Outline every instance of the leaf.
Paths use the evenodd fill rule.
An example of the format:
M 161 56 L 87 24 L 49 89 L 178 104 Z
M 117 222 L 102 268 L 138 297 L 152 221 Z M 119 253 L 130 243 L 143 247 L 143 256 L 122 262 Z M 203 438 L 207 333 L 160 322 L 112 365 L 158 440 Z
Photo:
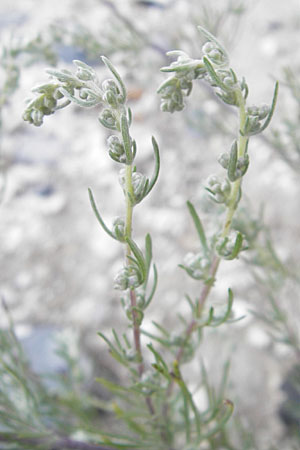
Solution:
M 225 391 L 227 387 L 229 375 L 230 367 L 230 362 L 231 361 L 227 360 L 224 365 L 222 379 L 219 387 L 218 394 L 218 401 L 221 402 L 222 402 L 224 397 Z
M 153 266 L 153 285 L 150 293 L 145 303 L 144 309 L 145 308 L 147 308 L 152 300 L 156 290 L 158 279 L 157 269 L 154 263 Z
M 150 234 L 148 233 L 145 238 L 145 260 L 147 268 L 147 271 L 149 271 L 150 266 L 152 258 L 152 243 Z
M 170 344 L 169 340 L 163 339 L 158 336 L 156 336 L 149 332 L 145 330 L 142 329 L 140 330 L 142 334 L 154 340 L 160 344 L 166 347 L 169 347 L 170 345 Z
M 228 292 L 228 298 L 227 309 L 223 317 L 219 319 L 213 318 L 213 321 L 210 323 L 208 324 L 212 327 L 216 327 L 226 322 L 229 318 L 231 314 L 234 296 L 232 291 L 229 287 Z
M 205 56 L 204 55 L 203 60 L 205 65 L 210 75 L 215 82 L 217 86 L 221 88 L 226 92 L 232 91 L 231 90 L 232 88 L 224 84 L 218 76 L 214 68 L 209 59 Z
M 107 390 L 116 394 L 126 394 L 130 393 L 130 389 L 122 386 L 120 384 L 114 383 L 111 381 L 101 377 L 98 377 L 94 380 L 104 386 Z M 126 398 L 128 397 L 123 397 Z
M 147 280 L 147 274 L 148 276 L 146 262 L 143 255 L 141 251 L 138 247 L 137 245 L 131 238 L 127 237 L 126 241 L 134 255 L 136 259 L 136 262 L 138 266 L 141 271 L 143 281 Z
M 243 237 L 241 233 L 239 232 L 238 231 L 236 238 L 234 247 L 231 255 L 229 259 L 233 259 L 237 257 L 241 249 L 243 241 Z
M 129 365 L 127 360 L 122 353 L 120 353 L 117 349 L 103 333 L 99 332 L 97 334 L 106 342 L 109 348 L 110 353 L 114 359 L 115 359 L 119 362 L 126 367 L 130 366 Z
M 199 412 L 193 400 L 192 394 L 191 394 L 186 385 L 181 375 L 179 368 L 178 362 L 175 360 L 173 364 L 174 372 L 173 371 L 174 378 L 173 378 L 180 388 L 184 399 L 185 405 L 185 419 L 188 423 L 189 421 L 189 413 L 187 409 L 186 411 L 187 405 L 190 405 L 194 415 L 197 434 L 197 438 L 201 437 L 200 436 L 201 430 L 201 420 Z
M 152 365 L 157 371 L 163 375 L 170 381 L 172 379 L 169 373 L 168 367 L 166 363 L 162 357 L 154 348 L 152 344 L 148 344 L 147 346 L 154 356 L 156 361 L 156 364 L 152 364 Z
M 260 133 L 266 129 L 271 121 L 272 118 L 274 113 L 277 101 L 279 86 L 279 85 L 278 81 L 276 81 L 274 90 L 272 102 L 271 106 L 270 111 L 264 123 L 260 129 L 259 129 L 258 133 L 253 133 L 256 134 Z
M 129 165 L 132 163 L 133 159 L 133 155 L 131 149 L 131 140 L 129 132 L 129 127 L 127 118 L 125 114 L 123 114 L 122 113 L 120 122 L 121 126 L 121 132 L 125 151 L 126 157 L 126 164 Z
M 95 96 L 93 100 L 86 100 L 80 99 L 76 97 L 71 94 L 65 89 L 62 87 L 60 87 L 59 90 L 68 100 L 73 102 L 82 107 L 92 107 L 100 103 L 101 103 L 102 98 L 101 100 L 100 98 Z
M 117 240 L 116 236 L 111 232 L 104 222 L 98 210 L 93 196 L 92 191 L 89 187 L 88 189 L 89 197 L 92 208 L 95 214 L 97 219 L 101 226 L 108 235 L 114 239 Z
M 200 32 L 210 41 L 216 44 L 216 46 L 220 49 L 224 56 L 226 60 L 224 63 L 225 65 L 229 63 L 229 58 L 228 54 L 226 50 L 220 42 L 218 41 L 216 37 L 212 35 L 209 31 L 202 27 L 203 26 L 198 25 L 197 27 Z
M 194 224 L 198 233 L 202 246 L 205 252 L 206 253 L 210 252 L 209 251 L 205 234 L 201 221 L 192 203 L 188 201 L 187 204 L 190 213 L 194 222 Z
M 225 425 L 228 421 L 232 415 L 234 408 L 234 407 L 233 403 L 229 400 L 224 400 L 223 404 L 226 408 L 224 413 L 222 417 L 217 422 L 215 426 L 211 428 L 208 432 L 201 436 L 201 441 L 198 442 L 200 442 L 213 436 L 224 428 Z
M 152 137 L 152 143 L 155 159 L 155 165 L 154 172 L 149 183 L 149 185 L 147 189 L 147 194 L 145 195 L 148 195 L 154 186 L 157 180 L 159 175 L 160 165 L 160 159 L 159 148 L 157 143 L 154 137 Z
M 121 92 L 122 99 L 122 103 L 124 104 L 126 100 L 127 95 L 126 88 L 123 82 L 121 77 L 111 62 L 107 57 L 103 56 L 101 56 L 101 58 L 104 63 L 108 69 L 109 69 L 116 79 L 118 81 Z
M 238 149 L 237 142 L 235 139 L 231 147 L 229 162 L 228 169 L 228 177 L 231 182 L 234 182 L 237 178 L 236 173 L 236 169 L 238 157 Z

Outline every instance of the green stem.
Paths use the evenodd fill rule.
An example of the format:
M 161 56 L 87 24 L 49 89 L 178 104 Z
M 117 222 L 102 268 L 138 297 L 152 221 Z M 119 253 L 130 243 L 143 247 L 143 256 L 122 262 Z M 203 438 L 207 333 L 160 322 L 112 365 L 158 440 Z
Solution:
M 126 165 L 125 168 L 125 192 L 126 212 L 125 233 L 126 237 L 132 238 L 132 228 L 133 208 L 132 201 L 133 197 L 132 174 L 132 165 Z M 128 244 L 127 243 L 126 250 L 126 256 L 130 256 L 131 252 L 131 250 Z M 129 265 L 129 260 L 127 260 L 127 261 Z
M 132 229 L 133 207 L 132 201 L 134 193 L 132 183 L 132 165 L 126 165 L 125 172 L 125 190 L 126 212 L 126 218 L 125 227 L 126 237 L 132 239 Z M 139 362 L 139 365 L 138 369 L 140 377 L 144 371 L 144 367 L 142 353 L 141 349 L 140 328 L 138 322 L 138 317 L 136 309 L 137 305 L 136 298 L 136 294 L 134 289 L 130 289 L 130 300 L 132 311 L 133 331 L 134 343 L 138 358 Z M 129 257 L 131 254 L 131 250 L 129 245 L 127 243 L 126 248 L 126 254 L 127 264 L 130 265 L 130 261 Z
M 133 337 L 135 350 L 139 361 L 138 371 L 140 378 L 144 372 L 144 364 L 141 345 L 141 336 L 137 306 L 136 293 L 134 289 L 130 289 L 130 301 L 132 312 L 132 319 Z M 127 238 L 132 239 L 132 230 L 133 210 L 133 206 L 134 192 L 132 182 L 132 172 L 133 168 L 132 164 L 125 166 L 125 199 L 126 209 L 125 230 L 125 234 Z M 150 397 L 146 397 L 146 402 L 148 409 L 152 415 L 156 414 Z M 126 256 L 127 266 L 131 263 L 129 258 L 131 254 L 131 249 L 128 243 L 126 246 Z
M 234 214 L 239 200 L 242 178 L 238 178 L 235 182 L 232 183 L 232 189 L 231 194 L 227 208 L 227 212 L 222 234 L 223 238 L 227 236 L 230 230 L 231 225 Z M 246 119 L 245 104 L 245 100 L 243 96 L 241 91 L 239 90 L 237 94 L 239 102 L 239 130 L 243 130 L 245 126 Z M 244 157 L 246 151 L 248 138 L 247 136 L 242 136 L 240 132 L 238 144 L 238 158 Z
M 222 235 L 223 238 L 228 236 L 231 226 L 233 218 L 238 202 L 240 196 L 241 182 L 242 178 L 240 178 L 232 183 L 231 195 L 227 206 L 226 217 L 223 228 Z M 221 259 L 219 256 L 215 255 L 212 261 L 210 272 L 210 281 L 205 284 L 202 289 L 197 304 L 197 317 L 200 318 L 206 300 L 209 295 L 214 283 L 215 277 L 218 270 Z M 245 100 L 241 91 L 239 89 L 236 94 L 238 98 L 239 106 L 239 130 L 243 130 L 245 125 L 246 119 Z M 182 347 L 178 351 L 176 358 L 179 363 L 184 353 L 184 346 L 187 342 L 195 329 L 197 328 L 194 318 L 186 329 L 186 338 Z M 238 158 L 243 157 L 246 152 L 248 138 L 240 134 L 238 144 Z

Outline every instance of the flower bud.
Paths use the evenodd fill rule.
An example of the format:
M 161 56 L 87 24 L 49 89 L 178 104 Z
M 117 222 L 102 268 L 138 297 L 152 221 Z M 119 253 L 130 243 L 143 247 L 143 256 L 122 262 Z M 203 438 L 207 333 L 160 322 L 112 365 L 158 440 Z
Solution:
M 83 89 L 80 89 L 79 93 L 79 97 L 84 100 L 88 99 L 89 95 L 89 91 L 87 89 L 81 88 Z
M 114 288 L 120 290 L 125 290 L 131 288 L 136 288 L 142 284 L 142 277 L 137 267 L 133 266 L 126 266 L 121 269 L 117 274 L 114 279 Z
M 125 222 L 123 218 L 119 217 L 118 217 L 114 219 L 113 224 L 113 232 L 116 238 L 121 242 L 125 242 L 126 231 L 125 230 Z
M 210 266 L 211 262 L 209 258 L 201 253 L 196 253 L 189 252 L 185 257 L 182 266 L 191 277 L 198 280 L 205 279 L 208 277 L 208 273 Z
M 218 158 L 218 161 L 221 166 L 226 169 L 227 169 L 229 164 L 230 156 L 228 152 L 223 152 L 225 153 L 220 154 Z
M 237 257 L 240 252 L 247 249 L 248 247 L 247 243 L 244 237 L 239 232 L 235 230 L 231 230 L 228 236 L 224 237 L 220 236 L 217 239 L 215 248 L 220 257 L 227 259 L 232 259 Z
M 77 78 L 83 81 L 93 80 L 93 73 L 85 68 L 79 67 L 76 72 L 75 74 Z
M 126 156 L 124 147 L 122 143 L 117 135 L 111 135 L 107 140 L 109 154 L 111 158 L 118 162 L 123 163 L 127 162 L 126 161 Z
M 45 96 L 43 100 L 44 105 L 47 109 L 52 110 L 56 107 L 57 103 L 56 99 L 52 97 L 48 96 Z
M 104 92 L 103 95 L 103 100 L 111 106 L 111 107 L 116 108 L 118 107 L 119 100 L 119 96 L 120 92 L 118 87 L 116 83 L 113 79 L 106 79 L 102 84 L 102 88 Z
M 111 129 L 116 129 L 117 127 L 117 122 L 116 118 L 111 109 L 105 108 L 101 113 L 99 117 L 99 120 L 103 126 L 104 126 Z
M 129 289 L 127 288 L 129 287 L 128 280 L 128 271 L 126 267 L 124 268 L 122 268 L 117 274 L 114 279 L 114 289 L 123 290 Z
M 145 187 L 146 185 L 147 179 L 145 176 L 138 172 L 133 172 L 132 177 L 132 181 L 133 191 L 136 202 L 138 202 L 142 199 L 144 192 Z
M 32 123 L 36 126 L 39 126 L 43 124 L 43 113 L 42 111 L 37 109 L 33 109 L 31 112 L 31 119 L 30 123 Z
M 259 107 L 259 113 L 258 111 L 259 119 L 261 120 L 265 118 L 266 118 L 270 111 L 270 107 L 268 105 L 264 104 Z
M 229 180 L 226 178 L 221 178 L 215 175 L 211 175 L 208 179 L 207 181 L 207 185 L 206 189 L 210 194 L 210 198 L 212 198 L 215 202 L 220 203 L 225 203 L 228 201 L 231 191 L 231 186 Z
M 142 310 L 144 309 L 146 299 L 145 298 L 145 294 L 140 292 L 136 292 L 136 295 L 137 307 Z
M 222 51 L 217 45 L 212 42 L 207 42 L 202 46 L 202 51 L 211 61 L 212 62 L 217 65 L 221 65 L 225 63 L 226 61 L 225 55 L 224 55 Z
M 119 89 L 116 83 L 113 79 L 105 79 L 102 84 L 102 88 L 104 92 L 111 91 L 117 94 L 119 93 Z

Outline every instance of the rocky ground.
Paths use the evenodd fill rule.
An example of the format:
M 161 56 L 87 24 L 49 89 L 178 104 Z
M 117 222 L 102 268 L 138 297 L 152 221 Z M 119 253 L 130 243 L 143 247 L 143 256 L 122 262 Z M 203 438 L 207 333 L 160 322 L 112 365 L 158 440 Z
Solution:
M 138 144 L 138 168 L 150 175 L 152 170 L 151 135 L 155 136 L 160 145 L 162 162 L 160 179 L 153 193 L 135 212 L 135 235 L 141 243 L 146 232 L 151 232 L 154 245 L 154 257 L 159 270 L 159 287 L 145 323 L 149 329 L 154 318 L 172 326 L 177 323 L 173 312 L 184 312 L 183 299 L 185 292 L 197 292 L 199 286 L 189 281 L 177 265 L 198 244 L 185 204 L 187 199 L 192 200 L 200 212 L 203 205 L 203 183 L 211 173 L 218 171 L 216 156 L 231 145 L 235 117 L 230 108 L 223 108 L 204 86 L 198 86 L 190 99 L 188 108 L 181 114 L 168 115 L 160 112 L 156 89 L 164 78 L 158 69 L 167 62 L 164 51 L 179 47 L 196 57 L 200 47 L 196 23 L 214 29 L 230 51 L 232 67 L 249 83 L 251 102 L 270 103 L 275 79 L 283 80 L 283 68 L 289 66 L 299 71 L 300 7 L 298 0 L 272 1 L 195 1 L 143 2 L 127 0 L 116 2 L 119 13 L 139 32 L 140 39 L 132 39 L 132 30 L 105 1 L 60 1 L 2 0 L 0 7 L 0 26 L 1 46 L 16 46 L 36 37 L 40 32 L 49 43 L 56 37 L 54 49 L 59 54 L 59 67 L 71 67 L 71 60 L 82 58 L 96 67 L 101 77 L 108 77 L 95 54 L 106 53 L 119 68 L 128 85 L 134 117 L 132 133 Z M 98 226 L 88 201 L 87 188 L 91 186 L 107 223 L 122 213 L 122 194 L 117 181 L 118 168 L 108 157 L 105 146 L 106 132 L 98 126 L 97 113 L 72 106 L 46 119 L 41 129 L 32 127 L 22 121 L 24 102 L 32 86 L 47 79 L 43 68 L 49 64 L 39 60 L 29 65 L 29 57 L 21 55 L 17 62 L 22 68 L 18 88 L 3 108 L 1 148 L 3 165 L 0 237 L 0 292 L 11 311 L 19 333 L 35 358 L 42 362 L 41 350 L 31 350 L 48 332 L 69 331 L 77 335 L 83 352 L 91 354 L 98 367 L 113 367 L 102 343 L 96 337 L 96 331 L 109 332 L 112 326 L 124 326 L 124 316 L 120 307 L 119 294 L 112 289 L 113 276 L 121 265 L 122 251 Z M 270 443 L 276 444 L 285 432 L 277 413 L 284 396 L 280 386 L 287 372 L 296 361 L 294 353 L 283 345 L 274 344 L 261 322 L 254 319 L 248 309 L 260 309 L 263 298 L 258 298 L 249 268 L 240 261 L 221 267 L 212 302 L 219 305 L 230 285 L 236 294 L 235 313 L 248 315 L 244 321 L 216 332 L 209 332 L 202 353 L 215 374 L 223 361 L 233 352 L 231 390 L 239 405 L 239 414 L 249 417 L 249 428 L 257 431 L 261 450 L 270 449 Z M 296 272 L 299 249 L 299 175 L 260 137 L 251 141 L 251 165 L 244 184 L 245 202 L 257 216 L 261 203 L 265 205 L 265 222 L 270 229 L 276 250 L 286 264 L 293 262 Z M 281 126 L 284 118 L 295 115 L 294 104 L 288 90 L 282 82 L 278 108 L 273 123 L 274 128 Z M 299 319 L 299 304 L 294 284 L 289 282 L 281 296 L 293 328 Z M 99 47 L 91 48 L 91 40 L 76 38 L 80 26 L 85 27 L 98 39 Z M 234 11 L 227 5 L 241 5 L 243 9 Z M 5 326 L 5 314 L 0 316 L 1 325 Z M 204 222 L 209 221 L 207 212 L 203 211 Z

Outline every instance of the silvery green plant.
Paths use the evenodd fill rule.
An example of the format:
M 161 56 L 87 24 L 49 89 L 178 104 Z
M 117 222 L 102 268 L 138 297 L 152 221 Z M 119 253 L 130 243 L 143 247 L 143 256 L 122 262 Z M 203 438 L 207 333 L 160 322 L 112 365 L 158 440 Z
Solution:
M 278 89 L 277 82 L 270 107 L 264 105 L 256 107 L 247 105 L 248 87 L 244 78 L 240 80 L 229 64 L 229 58 L 225 49 L 210 33 L 199 27 L 207 41 L 202 48 L 202 55 L 196 60 L 181 51 L 169 52 L 178 59 L 161 70 L 172 74 L 158 89 L 162 99 L 161 109 L 172 113 L 182 110 L 196 80 L 202 80 L 210 85 L 223 102 L 237 108 L 239 118 L 237 136 L 228 152 L 221 155 L 218 160 L 224 175 L 209 175 L 206 188 L 210 200 L 224 207 L 224 219 L 222 227 L 209 239 L 192 202 L 187 204 L 200 241 L 200 249 L 189 253 L 181 266 L 190 276 L 201 283 L 200 295 L 195 299 L 185 296 L 191 309 L 190 317 L 182 317 L 183 329 L 174 334 L 159 323 L 154 322 L 157 332 L 152 334 L 142 328 L 145 311 L 154 297 L 157 283 L 157 268 L 152 262 L 152 246 L 150 234 L 146 234 L 144 250 L 133 240 L 133 210 L 153 189 L 159 174 L 160 160 L 157 142 L 153 137 L 154 169 L 151 177 L 138 171 L 134 163 L 138 147 L 130 132 L 132 114 L 126 103 L 127 95 L 126 88 L 117 70 L 105 56 L 102 60 L 112 76 L 101 83 L 94 69 L 80 61 L 74 61 L 75 71 L 48 69 L 50 81 L 33 89 L 35 97 L 29 100 L 23 116 L 24 120 L 36 126 L 42 126 L 45 117 L 73 103 L 83 107 L 100 107 L 98 122 L 112 132 L 106 143 L 108 156 L 120 167 L 119 180 L 124 196 L 124 215 L 116 218 L 111 227 L 105 223 L 98 209 L 91 188 L 89 192 L 90 202 L 100 226 L 111 237 L 124 247 L 124 264 L 114 278 L 114 287 L 121 292 L 120 300 L 129 322 L 130 333 L 120 334 L 113 329 L 113 340 L 99 332 L 100 337 L 107 343 L 111 355 L 128 370 L 129 377 L 127 386 L 123 386 L 106 379 L 97 379 L 114 394 L 116 399 L 110 406 L 117 420 L 117 426 L 108 431 L 91 426 L 85 428 L 85 442 L 75 442 L 67 438 L 61 448 L 94 449 L 113 448 L 171 450 L 190 450 L 210 448 L 234 448 L 225 430 L 233 411 L 233 403 L 224 396 L 230 364 L 225 364 L 219 389 L 213 390 L 204 366 L 201 374 L 203 386 L 207 393 L 208 405 L 202 408 L 197 405 L 194 396 L 183 375 L 182 367 L 185 362 L 193 360 L 202 338 L 204 327 L 216 327 L 232 320 L 233 291 L 229 288 L 226 311 L 222 316 L 216 315 L 213 307 L 204 308 L 214 285 L 221 260 L 234 260 L 249 247 L 246 236 L 232 225 L 242 194 L 242 180 L 247 171 L 250 160 L 248 149 L 250 137 L 263 131 L 270 123 L 275 107 Z M 28 429 L 27 435 L 15 436 L 15 441 L 34 446 L 42 445 L 46 448 L 58 448 L 55 443 L 46 441 L 44 428 L 38 434 Z M 0 431 L 0 440 L 12 443 L 9 433 Z M 141 344 L 141 333 L 150 339 L 146 350 Z
M 192 205 L 188 205 L 198 231 L 203 255 L 209 256 L 210 264 L 202 259 L 202 264 L 198 263 L 196 273 L 198 278 L 206 280 L 203 293 L 198 301 L 198 308 L 201 309 L 213 283 L 220 263 L 222 259 L 234 259 L 238 257 L 239 253 L 247 248 L 246 238 L 239 231 L 232 228 L 233 219 L 242 195 L 242 180 L 247 171 L 249 164 L 248 146 L 250 137 L 264 131 L 270 123 L 275 108 L 278 91 L 278 83 L 276 83 L 273 98 L 271 105 L 251 106 L 246 105 L 249 89 L 244 78 L 239 79 L 229 64 L 229 57 L 225 49 L 216 38 L 203 28 L 198 28 L 207 40 L 202 47 L 202 57 L 194 59 L 182 51 L 171 51 L 167 55 L 178 58 L 168 66 L 161 69 L 165 73 L 172 74 L 159 87 L 158 92 L 161 96 L 161 109 L 172 113 L 183 110 L 185 103 L 185 99 L 192 93 L 193 83 L 197 80 L 201 80 L 209 84 L 220 99 L 225 103 L 237 107 L 239 120 L 237 133 L 237 137 L 233 142 L 229 151 L 222 153 L 217 160 L 225 172 L 223 175 L 213 174 L 208 177 L 206 187 L 209 196 L 213 202 L 225 205 L 225 219 L 222 227 L 216 235 L 208 243 L 203 227 Z M 188 258 L 189 263 L 182 266 L 194 278 L 195 268 L 195 259 Z M 200 274 L 201 265 L 204 273 Z

